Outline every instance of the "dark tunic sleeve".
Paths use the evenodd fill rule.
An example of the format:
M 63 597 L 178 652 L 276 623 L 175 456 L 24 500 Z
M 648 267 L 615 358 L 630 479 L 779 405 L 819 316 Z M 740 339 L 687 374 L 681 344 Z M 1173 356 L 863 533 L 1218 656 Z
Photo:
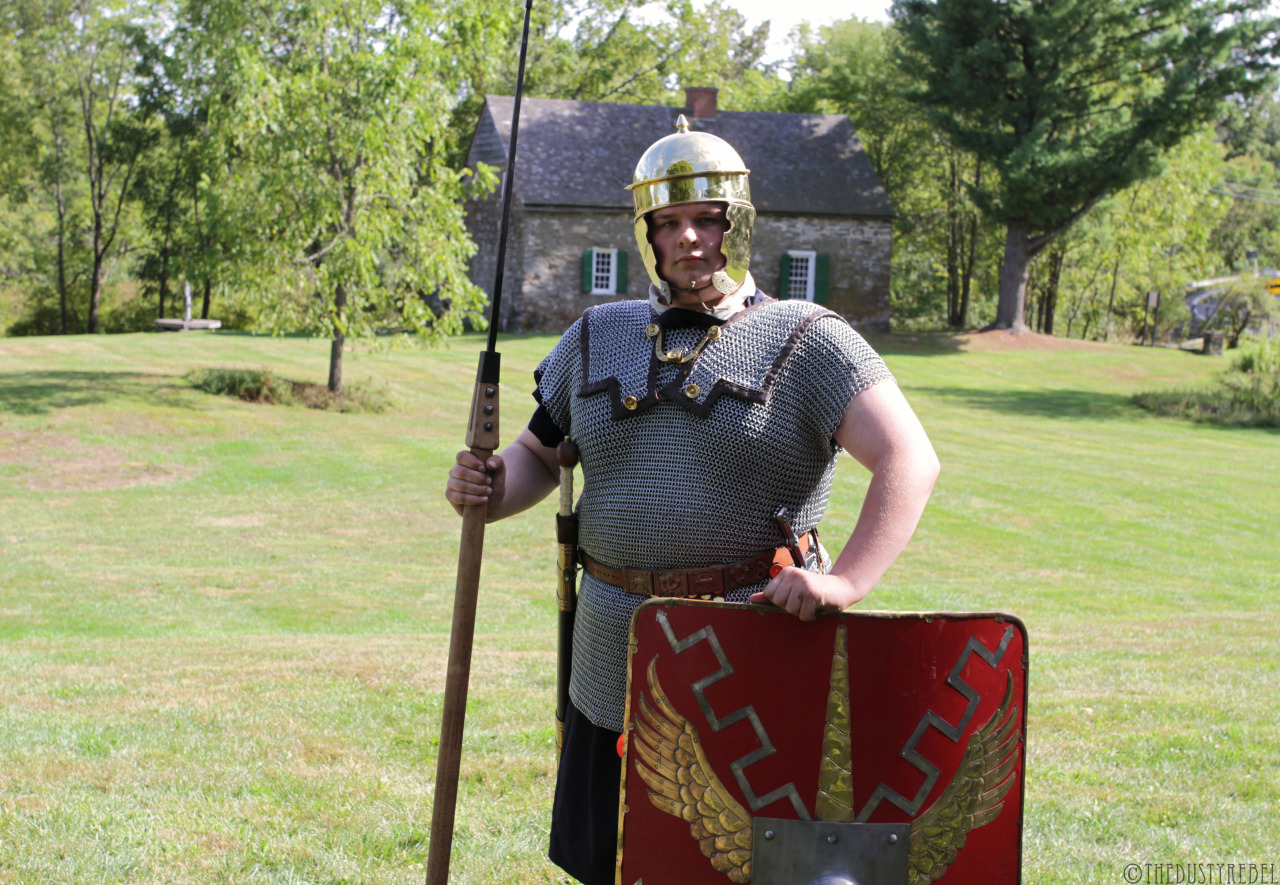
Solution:
M 581 363 L 580 335 L 583 321 L 580 317 L 565 333 L 552 351 L 547 355 L 534 372 L 535 388 L 533 395 L 539 404 L 528 427 L 544 446 L 553 448 L 572 433 L 570 413 L 570 398 L 578 386 Z

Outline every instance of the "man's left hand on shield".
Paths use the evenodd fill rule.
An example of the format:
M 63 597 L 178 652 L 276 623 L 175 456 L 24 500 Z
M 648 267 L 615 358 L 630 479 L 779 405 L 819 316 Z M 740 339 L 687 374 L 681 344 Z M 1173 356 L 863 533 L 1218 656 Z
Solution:
M 749 602 L 772 604 L 805 621 L 813 621 L 818 614 L 839 612 L 858 602 L 867 595 L 869 589 L 860 589 L 852 581 L 834 574 L 821 574 L 793 567 L 785 567 L 761 591 L 751 595 Z

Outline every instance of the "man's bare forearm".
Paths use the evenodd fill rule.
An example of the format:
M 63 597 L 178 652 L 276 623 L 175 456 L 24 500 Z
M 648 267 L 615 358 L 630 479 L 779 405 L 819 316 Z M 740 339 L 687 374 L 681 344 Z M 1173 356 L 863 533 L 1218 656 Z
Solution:
M 850 581 L 857 590 L 857 598 L 861 599 L 876 585 L 908 543 L 921 517 L 939 472 L 938 459 L 926 442 L 924 447 L 912 447 L 885 453 L 876 465 L 854 530 L 830 572 Z
M 939 462 L 923 428 L 895 385 L 882 382 L 853 398 L 835 435 L 836 441 L 873 474 L 856 526 L 830 573 L 824 575 L 799 569 L 783 569 L 752 601 L 769 601 L 808 621 L 820 613 L 840 611 L 861 601 L 873 588 L 907 544 L 921 516 L 939 472 Z
M 552 491 L 558 483 L 559 471 L 555 450 L 543 446 L 534 434 L 526 428 L 502 453 L 492 455 L 483 464 L 472 452 L 465 450 L 458 452 L 446 486 L 445 497 L 460 516 L 466 507 L 487 504 L 487 521 L 492 522 L 522 511 L 534 505 Z
M 490 499 L 487 520 L 493 522 L 521 512 L 535 505 L 553 491 L 558 484 L 559 476 L 554 450 L 548 449 L 526 428 L 514 441 L 501 452 L 505 474 L 502 494 L 496 500 Z

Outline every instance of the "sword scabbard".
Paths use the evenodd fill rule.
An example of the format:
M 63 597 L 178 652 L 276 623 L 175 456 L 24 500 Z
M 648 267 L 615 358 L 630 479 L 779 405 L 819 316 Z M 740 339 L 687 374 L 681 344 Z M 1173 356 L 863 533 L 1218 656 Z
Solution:
M 564 724 L 569 702 L 569 684 L 571 671 L 572 643 L 576 606 L 578 524 L 573 501 L 573 472 L 579 457 L 577 446 L 567 438 L 557 447 L 557 456 L 560 467 L 560 505 L 556 520 L 558 549 L 557 564 L 557 604 L 559 611 L 556 714 L 557 742 L 558 754 L 563 748 Z

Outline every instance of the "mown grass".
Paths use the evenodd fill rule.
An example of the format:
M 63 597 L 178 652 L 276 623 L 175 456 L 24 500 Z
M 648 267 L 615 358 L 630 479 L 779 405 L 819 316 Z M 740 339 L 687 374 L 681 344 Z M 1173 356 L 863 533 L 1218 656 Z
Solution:
M 0 340 L 0 883 L 399 883 L 420 881 L 425 854 L 459 523 L 441 497 L 441 479 L 461 441 L 480 338 L 459 339 L 438 350 L 350 354 L 346 375 L 383 383 L 398 407 L 377 415 L 274 408 L 201 393 L 182 380 L 187 372 L 215 367 L 268 367 L 280 377 L 324 379 L 327 343 L 224 334 Z M 877 341 L 932 436 L 945 468 L 916 539 L 867 604 L 884 609 L 1007 609 L 1026 620 L 1032 656 L 1024 882 L 1119 882 L 1124 863 L 1280 861 L 1280 621 L 1277 617 L 1278 433 L 1190 424 L 1153 416 L 1130 402 L 1134 391 L 1202 385 L 1220 364 L 1173 351 L 1101 346 L 1049 351 L 1004 350 L 973 340 L 925 336 Z M 542 857 L 552 788 L 554 647 L 551 503 L 488 530 L 452 881 L 474 883 L 561 881 Z M 552 340 L 539 335 L 503 341 L 503 439 L 510 439 L 532 410 L 530 371 Z M 823 537 L 834 543 L 851 529 L 866 476 L 849 460 L 840 469 Z

